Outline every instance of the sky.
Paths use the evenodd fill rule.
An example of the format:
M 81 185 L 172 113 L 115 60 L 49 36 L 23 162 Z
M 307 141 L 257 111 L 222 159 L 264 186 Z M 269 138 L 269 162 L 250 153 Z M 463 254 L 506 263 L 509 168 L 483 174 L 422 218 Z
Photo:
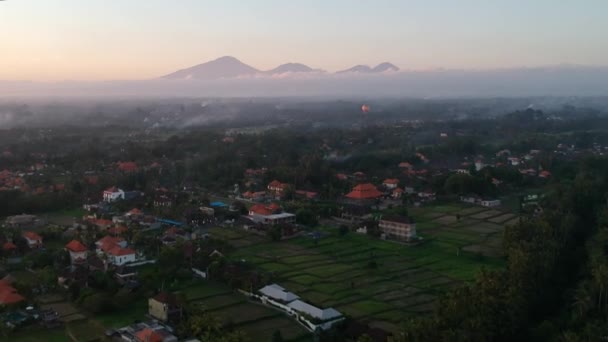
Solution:
M 298 62 L 333 72 L 359 64 L 374 65 L 388 60 L 405 70 L 448 69 L 481 69 L 542 66 L 559 64 L 608 65 L 608 19 L 608 0 L 376 0 L 309 0 L 303 1 L 271 0 L 0 0 L 0 80 L 32 80 L 37 81 L 150 79 L 229 54 L 259 69 L 270 69 L 285 62 Z

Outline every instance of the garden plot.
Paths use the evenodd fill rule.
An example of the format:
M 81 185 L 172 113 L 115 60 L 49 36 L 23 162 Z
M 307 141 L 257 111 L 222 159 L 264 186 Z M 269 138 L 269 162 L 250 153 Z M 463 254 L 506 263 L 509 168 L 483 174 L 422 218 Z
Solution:
M 275 317 L 242 325 L 237 328 L 242 330 L 249 336 L 258 341 L 272 341 L 274 332 L 279 330 L 284 340 L 294 340 L 308 336 L 308 332 L 287 317 Z
M 498 225 L 493 223 L 485 222 L 480 222 L 478 224 L 466 227 L 463 227 L 463 229 L 472 232 L 480 233 L 485 234 L 489 234 L 501 232 L 505 229 L 502 225 Z
M 222 308 L 218 310 L 211 310 L 210 312 L 219 316 L 225 324 L 231 323 L 234 324 L 241 324 L 247 322 L 260 320 L 266 318 L 279 316 L 283 314 L 270 308 L 261 305 L 250 303 L 244 303 Z
M 501 214 L 503 214 L 503 212 L 491 209 L 486 211 L 475 214 L 470 216 L 471 218 L 480 219 L 487 219 L 491 217 L 497 216 Z
M 490 222 L 501 224 L 512 219 L 517 216 L 514 214 L 509 213 L 488 219 L 489 223 Z
M 432 221 L 443 225 L 453 224 L 459 221 L 455 215 L 446 215 L 435 219 Z
M 475 214 L 488 210 L 488 209 L 481 207 L 471 207 L 460 210 L 459 212 L 462 216 L 466 216 Z

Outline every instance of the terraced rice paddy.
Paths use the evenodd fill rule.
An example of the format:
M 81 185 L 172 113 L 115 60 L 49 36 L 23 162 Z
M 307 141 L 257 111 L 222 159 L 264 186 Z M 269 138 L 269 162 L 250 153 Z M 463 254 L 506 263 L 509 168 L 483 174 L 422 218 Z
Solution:
M 228 324 L 237 329 L 242 330 L 246 335 L 261 341 L 270 341 L 274 332 L 279 329 L 284 339 L 290 341 L 306 341 L 310 340 L 310 334 L 303 328 L 294 321 L 287 317 L 281 312 L 265 306 L 247 301 L 246 297 L 238 293 L 232 291 L 224 285 L 207 282 L 201 282 L 200 284 L 188 288 L 182 291 L 190 303 L 194 305 L 200 305 L 222 321 L 223 324 Z
M 490 209 L 474 207 L 443 206 L 436 210 L 432 208 L 419 208 L 411 214 L 418 220 L 419 232 L 426 242 L 415 246 L 408 246 L 394 242 L 384 241 L 353 233 L 342 236 L 327 228 L 329 235 L 316 242 L 310 238 L 303 237 L 281 242 L 272 242 L 240 230 L 217 229 L 212 231 L 213 236 L 223 238 L 231 243 L 238 242 L 238 248 L 230 257 L 251 262 L 264 270 L 274 273 L 278 283 L 297 294 L 305 300 L 320 307 L 332 307 L 350 316 L 384 328 L 396 330 L 405 317 L 432 311 L 437 295 L 473 279 L 482 265 L 489 269 L 502 267 L 502 253 L 501 240 L 504 227 L 499 223 L 514 219 L 513 215 Z M 371 261 L 375 261 L 376 267 L 371 266 Z

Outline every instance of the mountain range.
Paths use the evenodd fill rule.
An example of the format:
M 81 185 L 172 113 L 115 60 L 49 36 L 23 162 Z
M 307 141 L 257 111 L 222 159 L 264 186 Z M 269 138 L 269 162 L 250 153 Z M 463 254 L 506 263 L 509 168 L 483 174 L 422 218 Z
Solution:
M 264 71 L 255 68 L 242 62 L 235 57 L 225 56 L 214 60 L 171 73 L 162 77 L 162 79 L 179 80 L 191 79 L 198 80 L 210 80 L 217 79 L 259 75 L 277 75 L 289 73 L 326 73 L 321 69 L 314 69 L 306 65 L 299 63 L 287 63 L 270 70 Z M 351 68 L 337 72 L 341 74 L 348 73 L 373 73 L 396 72 L 400 69 L 391 63 L 386 62 L 378 65 L 373 68 L 366 65 L 358 65 Z

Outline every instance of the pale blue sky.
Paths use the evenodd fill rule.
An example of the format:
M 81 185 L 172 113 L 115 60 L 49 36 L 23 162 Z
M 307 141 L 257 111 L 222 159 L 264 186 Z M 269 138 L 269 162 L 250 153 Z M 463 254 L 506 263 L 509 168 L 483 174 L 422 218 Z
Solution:
M 284 62 L 299 62 L 332 71 L 358 64 L 375 64 L 389 60 L 404 69 L 455 68 L 487 68 L 565 64 L 608 65 L 608 1 L 602 0 L 364 0 L 310 0 L 304 1 L 252 0 L 7 0 L 0 3 L 0 79 L 23 79 L 46 80 L 69 79 L 126 79 L 154 77 L 225 55 L 232 55 L 258 68 L 268 69 Z

